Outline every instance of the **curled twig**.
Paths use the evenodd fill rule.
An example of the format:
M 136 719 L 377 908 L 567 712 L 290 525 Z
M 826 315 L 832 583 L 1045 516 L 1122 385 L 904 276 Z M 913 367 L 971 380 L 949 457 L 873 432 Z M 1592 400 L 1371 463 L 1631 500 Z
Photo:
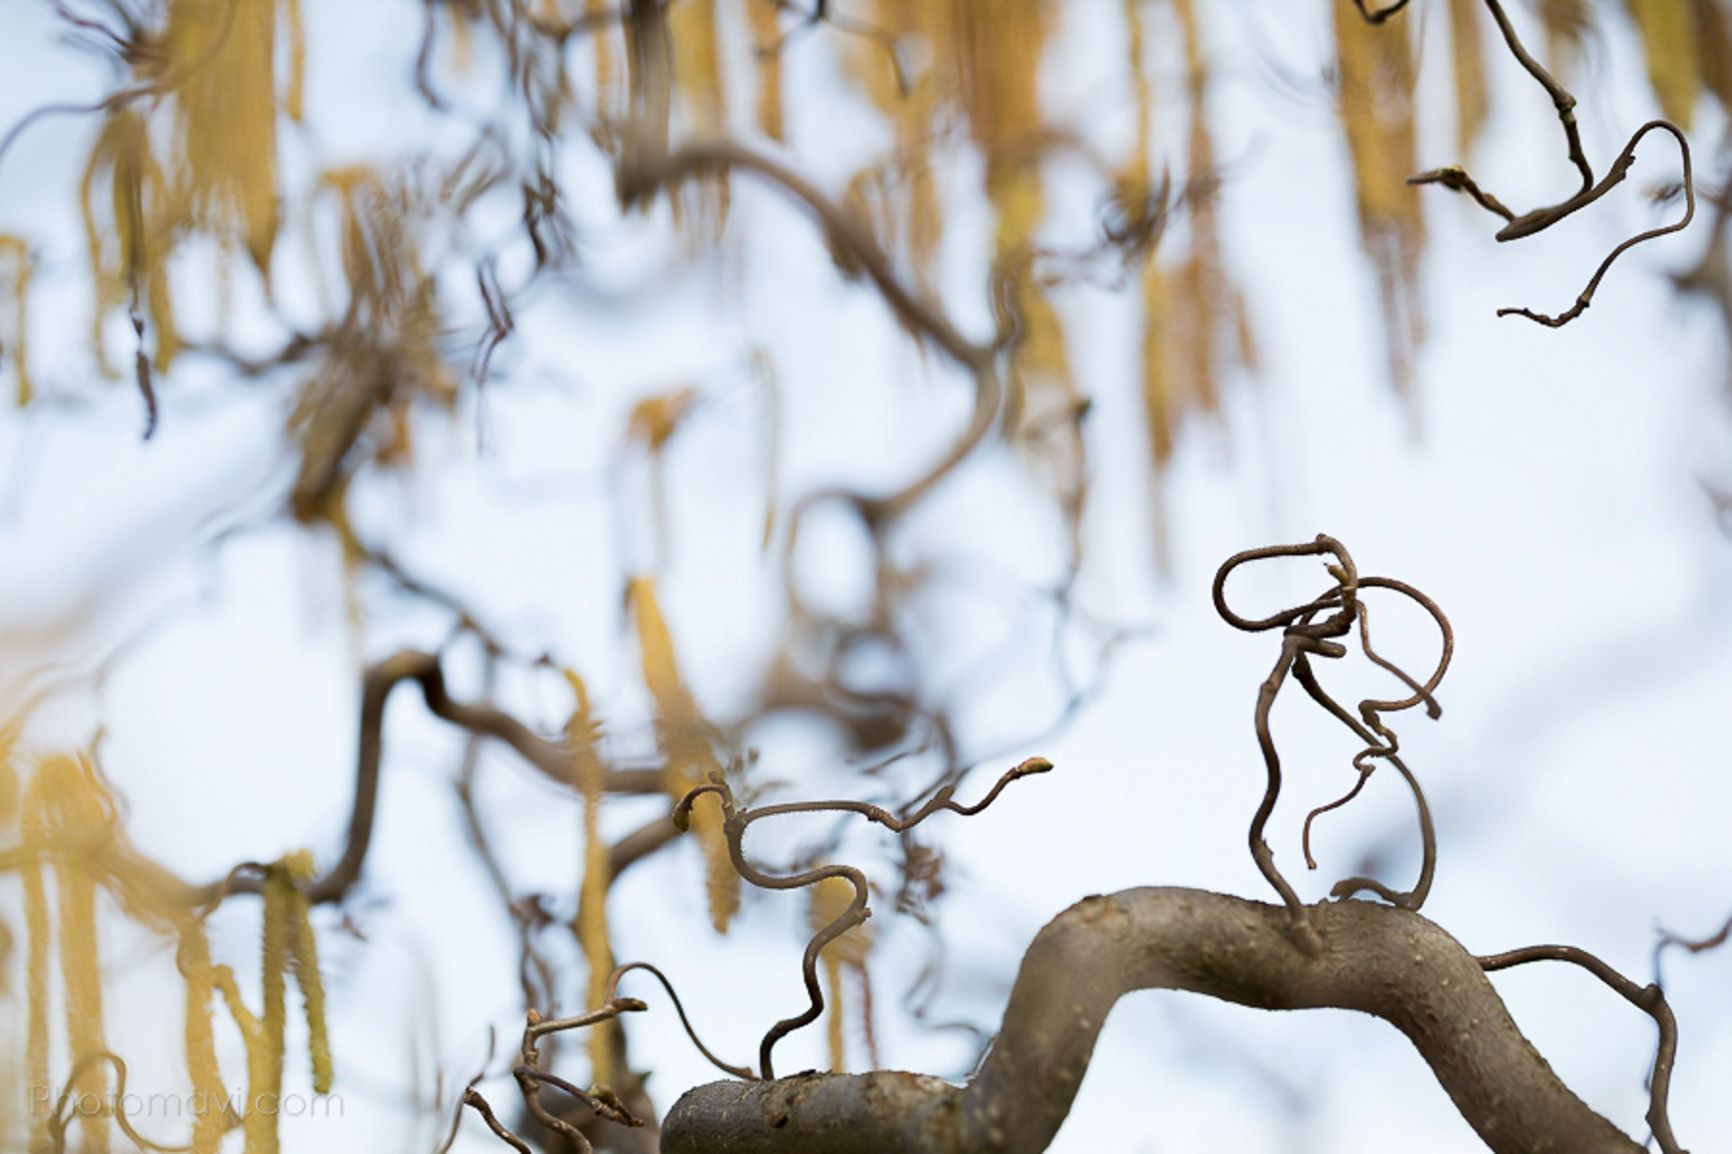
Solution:
M 1276 698 L 1290 672 L 1312 699 L 1367 743 L 1351 761 L 1360 778 L 1342 798 L 1312 810 L 1304 820 L 1303 843 L 1307 865 L 1316 868 L 1310 845 L 1310 827 L 1318 815 L 1343 806 L 1358 795 L 1378 761 L 1389 761 L 1408 785 L 1417 805 L 1422 843 L 1422 868 L 1414 890 L 1398 894 L 1372 879 L 1352 877 L 1337 884 L 1331 892 L 1341 898 L 1366 889 L 1403 908 L 1418 909 L 1428 892 L 1435 860 L 1435 839 L 1428 807 L 1417 780 L 1398 756 L 1399 740 L 1381 717 L 1424 703 L 1429 716 L 1438 717 L 1440 708 L 1432 695 L 1447 669 L 1453 653 L 1453 632 L 1441 609 L 1427 596 L 1403 582 L 1381 577 L 1361 577 L 1347 549 L 1336 539 L 1321 534 L 1311 542 L 1246 550 L 1228 559 L 1218 571 L 1213 586 L 1213 601 L 1222 619 L 1245 632 L 1283 631 L 1282 653 L 1259 691 L 1254 724 L 1267 771 L 1267 788 L 1248 830 L 1253 859 L 1289 910 L 1302 943 L 1309 948 L 1317 946 L 1307 923 L 1302 902 L 1275 864 L 1264 833 L 1281 791 L 1281 767 L 1268 720 Z M 1327 566 L 1336 586 L 1309 602 L 1259 618 L 1242 617 L 1227 605 L 1224 586 L 1234 570 L 1249 561 L 1297 556 L 1332 556 L 1336 561 Z M 1437 665 L 1422 683 L 1376 652 L 1370 641 L 1369 610 L 1359 595 L 1366 588 L 1389 589 L 1424 607 L 1439 627 L 1443 645 Z M 1340 658 L 1348 651 L 1336 638 L 1346 637 L 1357 623 L 1362 651 L 1376 666 L 1394 674 L 1411 692 L 1406 698 L 1360 701 L 1357 718 L 1324 691 L 1310 664 L 1311 657 Z
M 541 1068 L 540 1040 L 548 1035 L 570 1029 L 584 1028 L 614 1019 L 622 1013 L 643 1011 L 648 1007 L 639 999 L 614 997 L 600 1008 L 573 1017 L 548 1019 L 532 1009 L 528 1012 L 519 1052 L 519 1063 L 512 1070 L 527 1110 L 539 1123 L 565 1138 L 581 1154 L 591 1154 L 592 1145 L 576 1126 L 547 1110 L 540 1100 L 542 1086 L 549 1085 L 574 1097 L 600 1117 L 628 1126 L 640 1127 L 645 1123 L 631 1112 L 610 1086 L 596 1084 L 585 1090 Z
M 758 1069 L 763 1079 L 773 1079 L 772 1049 L 780 1039 L 818 1019 L 825 1005 L 817 975 L 817 958 L 827 945 L 869 918 L 868 885 L 863 873 L 854 867 L 832 864 L 819 866 L 786 876 L 769 875 L 751 864 L 743 853 L 743 838 L 751 824 L 764 818 L 806 813 L 831 812 L 855 813 L 900 834 L 944 809 L 965 816 L 975 815 L 990 805 L 1010 782 L 1022 777 L 1049 771 L 1053 766 L 1044 758 L 1029 758 L 1005 773 L 982 800 L 968 807 L 954 801 L 954 785 L 944 785 L 930 799 L 904 818 L 871 803 L 849 800 L 785 803 L 738 810 L 729 786 L 719 778 L 690 790 L 673 810 L 675 827 L 688 828 L 693 804 L 706 793 L 715 793 L 721 804 L 731 860 L 741 877 L 759 888 L 779 890 L 802 888 L 830 878 L 841 878 L 854 887 L 855 895 L 847 908 L 810 938 L 802 959 L 802 973 L 810 1005 L 800 1014 L 777 1022 L 761 1039 Z
M 1645 124 L 1634 134 L 1607 177 L 1592 192 L 1584 204 L 1598 198 L 1607 189 L 1622 180 L 1634 158 L 1635 146 L 1647 132 L 1657 128 L 1671 133 L 1679 143 L 1682 168 L 1682 183 L 1685 199 L 1685 211 L 1677 221 L 1638 233 L 1619 244 L 1602 261 L 1573 305 L 1562 313 L 1550 317 L 1524 308 L 1507 307 L 1498 310 L 1498 316 L 1515 315 L 1524 316 L 1548 327 L 1561 327 L 1587 309 L 1600 282 L 1615 260 L 1630 248 L 1661 236 L 1680 231 L 1689 225 L 1695 213 L 1695 197 L 1691 167 L 1691 156 L 1687 141 L 1681 130 L 1669 121 L 1655 120 Z M 1501 232 L 1498 239 L 1508 239 Z
M 1451 165 L 1409 177 L 1410 185 L 1436 184 L 1467 195 L 1479 205 L 1506 222 L 1495 236 L 1501 242 L 1524 238 L 1544 230 L 1599 200 L 1627 177 L 1639 142 L 1656 128 L 1671 134 L 1679 144 L 1685 209 L 1678 221 L 1638 233 L 1619 244 L 1605 257 L 1571 307 L 1555 315 L 1520 307 L 1499 308 L 1497 316 L 1522 316 L 1548 327 L 1562 327 L 1586 310 L 1608 269 L 1624 252 L 1641 243 L 1684 229 L 1693 220 L 1695 209 L 1691 154 L 1687 139 L 1680 127 L 1665 119 L 1647 121 L 1634 132 L 1603 178 L 1597 180 L 1583 148 L 1575 113 L 1576 99 L 1526 50 L 1499 0 L 1484 0 L 1513 56 L 1551 98 L 1564 133 L 1568 157 L 1582 179 L 1578 191 L 1563 201 L 1518 214 L 1482 188 L 1462 167 Z M 1376 14 L 1368 12 L 1363 0 L 1354 2 L 1369 22 L 1378 24 L 1403 6 L 1403 0 Z

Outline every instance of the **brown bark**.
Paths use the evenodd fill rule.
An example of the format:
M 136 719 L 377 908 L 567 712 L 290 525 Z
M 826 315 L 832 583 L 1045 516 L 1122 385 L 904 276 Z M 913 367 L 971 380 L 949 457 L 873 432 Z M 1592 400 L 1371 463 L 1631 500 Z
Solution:
M 1391 1023 L 1414 1044 L 1468 1123 L 1496 1154 L 1640 1154 L 1643 1148 L 1574 1096 L 1521 1033 L 1473 955 L 1444 931 L 1415 912 L 1355 899 L 1305 908 L 1322 950 L 1316 957 L 1299 948 L 1287 908 L 1204 891 L 1172 888 L 1142 888 L 1084 899 L 1047 924 L 1027 951 L 998 1037 L 977 1076 L 964 1087 L 906 1073 L 810 1074 L 768 1082 L 720 1082 L 696 1088 L 681 1098 L 664 1121 L 663 1154 L 1035 1154 L 1047 1147 L 1070 1109 L 1104 1020 L 1119 996 L 1140 989 L 1185 990 L 1260 1009 L 1343 1008 L 1372 1014 Z

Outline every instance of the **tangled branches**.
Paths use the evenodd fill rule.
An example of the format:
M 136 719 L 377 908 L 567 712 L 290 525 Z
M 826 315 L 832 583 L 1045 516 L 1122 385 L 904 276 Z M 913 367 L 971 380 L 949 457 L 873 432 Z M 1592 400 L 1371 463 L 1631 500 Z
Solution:
M 1668 1118 L 1667 1102 L 1677 1043 L 1676 1021 L 1657 983 L 1640 987 L 1590 952 L 1572 946 L 1540 945 L 1479 957 L 1416 912 L 1429 885 L 1434 854 L 1426 804 L 1383 716 L 1421 705 L 1437 716 L 1436 690 L 1454 646 L 1448 620 L 1427 596 L 1394 579 L 1362 576 L 1342 543 L 1321 535 L 1312 542 L 1247 550 L 1228 559 L 1213 582 L 1216 608 L 1231 625 L 1250 632 L 1282 630 L 1282 654 L 1260 692 L 1254 724 L 1269 767 L 1269 787 L 1250 829 L 1254 857 L 1285 903 L 1274 905 L 1189 889 L 1143 888 L 1084 899 L 1047 924 L 1026 952 L 999 1032 L 974 1077 L 962 1087 L 908 1073 L 808 1074 L 776 1080 L 769 1074 L 768 1047 L 786 1031 L 813 1019 L 821 1008 L 811 963 L 826 941 L 865 918 L 865 885 L 857 872 L 833 865 L 782 879 L 751 872 L 738 851 L 746 824 L 770 814 L 840 809 L 897 827 L 890 814 L 862 803 L 814 803 L 737 812 L 720 782 L 689 793 L 678 813 L 703 792 L 716 792 L 727 810 L 730 845 L 738 868 L 755 884 L 784 889 L 842 875 L 857 886 L 852 907 L 812 940 L 805 962 L 813 1009 L 774 1028 L 765 1040 L 762 1080 L 720 1082 L 692 1090 L 674 1106 L 663 1129 L 665 1154 L 957 1154 L 1036 1154 L 1047 1147 L 1072 1106 L 1102 1025 L 1119 997 L 1138 989 L 1180 989 L 1264 1010 L 1338 1007 L 1388 1020 L 1412 1042 L 1468 1123 L 1496 1154 L 1529 1154 L 1560 1149 L 1629 1154 L 1645 1149 L 1574 1095 L 1521 1033 L 1486 974 L 1548 959 L 1580 966 L 1653 1019 L 1660 1035 L 1649 1081 L 1648 1129 L 1662 1154 L 1683 1154 Z M 1261 833 L 1278 796 L 1281 775 L 1268 724 L 1269 709 L 1289 674 L 1367 744 L 1353 760 L 1361 780 L 1347 796 L 1311 816 L 1350 801 L 1379 760 L 1396 765 L 1416 796 L 1425 843 L 1425 868 L 1413 892 L 1395 893 L 1370 879 L 1350 878 L 1334 887 L 1334 899 L 1303 906 L 1275 867 Z M 1329 557 L 1334 586 L 1309 602 L 1259 618 L 1243 617 L 1226 606 L 1223 587 L 1233 570 L 1250 561 L 1302 556 Z M 1442 653 L 1430 675 L 1419 681 L 1376 652 L 1370 641 L 1365 589 L 1393 590 L 1427 610 L 1442 634 Z M 1310 664 L 1312 657 L 1343 658 L 1356 625 L 1365 657 L 1408 687 L 1405 698 L 1361 701 L 1355 717 L 1321 689 Z M 899 823 L 909 825 L 939 808 L 978 812 L 1013 777 L 1048 767 L 1034 761 L 1012 770 L 978 806 L 957 807 L 946 794 Z M 1726 939 L 1725 933 L 1678 945 L 1705 950 Z M 1350 899 L 1366 889 L 1390 903 Z
M 910 829 L 942 810 L 973 817 L 991 804 L 1009 783 L 1022 777 L 1049 771 L 1053 765 L 1043 758 L 1029 758 L 1006 772 L 981 801 L 967 807 L 954 801 L 954 786 L 944 785 L 926 802 L 902 818 L 874 804 L 849 800 L 784 803 L 744 809 L 737 808 L 731 789 L 723 780 L 715 780 L 690 790 L 674 809 L 673 820 L 682 831 L 690 826 L 692 805 L 704 794 L 715 794 L 720 801 L 730 856 L 740 876 L 758 888 L 781 890 L 803 888 L 831 878 L 841 878 L 854 887 L 854 901 L 810 938 L 802 959 L 803 979 L 810 1003 L 807 1009 L 772 1026 L 760 1043 L 759 1066 L 762 1078 L 773 1080 L 772 1051 L 778 1040 L 816 1020 L 825 1008 L 817 973 L 818 957 L 826 946 L 871 917 L 865 874 L 853 867 L 836 864 L 819 866 L 787 876 L 767 874 L 750 863 L 743 853 L 744 834 L 754 822 L 770 817 L 823 812 L 856 813 L 899 834 Z
M 1432 694 L 1446 672 L 1453 650 L 1453 632 L 1441 609 L 1426 595 L 1403 582 L 1388 578 L 1360 576 L 1345 545 L 1323 534 L 1310 543 L 1264 547 L 1235 554 L 1219 568 L 1212 587 L 1216 611 L 1233 627 L 1248 632 L 1283 630 L 1281 655 L 1259 691 L 1254 724 L 1268 774 L 1266 792 L 1251 822 L 1249 836 L 1253 859 L 1292 913 L 1296 930 L 1315 947 L 1303 915 L 1305 907 L 1275 864 L 1264 833 L 1279 796 L 1282 778 L 1279 756 L 1270 730 L 1269 714 L 1290 672 L 1311 698 L 1367 744 L 1351 761 L 1360 777 L 1342 798 L 1312 810 L 1305 820 L 1304 842 L 1307 865 L 1316 868 L 1310 849 L 1310 827 L 1317 816 L 1346 804 L 1359 794 L 1380 759 L 1391 763 L 1409 786 L 1415 801 L 1423 843 L 1420 877 L 1411 891 L 1398 893 L 1371 878 L 1353 877 L 1337 883 L 1331 893 L 1342 898 L 1367 890 L 1398 906 L 1417 911 L 1429 890 L 1435 862 L 1435 836 L 1428 806 L 1417 780 L 1398 755 L 1399 741 L 1381 716 L 1423 704 L 1433 719 L 1442 712 Z M 1258 619 L 1244 618 L 1227 606 L 1224 587 L 1233 570 L 1250 561 L 1296 556 L 1333 556 L 1337 563 L 1327 566 L 1336 586 L 1310 602 Z M 1368 608 L 1360 598 L 1361 589 L 1390 589 L 1417 603 L 1431 615 L 1441 632 L 1442 650 L 1436 667 L 1422 684 L 1376 652 L 1371 643 Z M 1357 719 L 1323 690 L 1310 663 L 1311 656 L 1337 659 L 1347 655 L 1346 646 L 1333 639 L 1347 636 L 1357 623 L 1362 651 L 1372 663 L 1396 676 L 1412 693 L 1403 699 L 1360 701 Z

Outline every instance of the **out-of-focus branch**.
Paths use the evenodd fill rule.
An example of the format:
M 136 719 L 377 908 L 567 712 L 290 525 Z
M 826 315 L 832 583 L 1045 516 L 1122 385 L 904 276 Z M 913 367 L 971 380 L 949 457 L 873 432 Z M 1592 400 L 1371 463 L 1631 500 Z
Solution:
M 345 850 L 337 865 L 308 889 L 313 902 L 338 901 L 358 879 L 370 842 L 378 792 L 384 706 L 392 690 L 405 680 L 418 682 L 426 705 L 433 714 L 472 733 L 504 741 L 545 776 L 567 786 L 571 780 L 571 756 L 563 746 L 537 734 L 508 713 L 494 707 L 457 702 L 447 694 L 443 671 L 435 654 L 406 650 L 370 668 L 364 677 L 355 796 Z
M 693 1089 L 675 1104 L 664 1125 L 663 1154 L 1035 1154 L 1047 1147 L 1071 1107 L 1102 1025 L 1119 996 L 1140 989 L 1180 989 L 1259 1009 L 1341 1008 L 1372 1014 L 1391 1023 L 1415 1045 L 1463 1116 L 1495 1154 L 1568 1150 L 1576 1154 L 1638 1154 L 1643 1148 L 1570 1092 L 1517 1027 L 1473 955 L 1436 925 L 1412 911 L 1365 901 L 1329 902 L 1310 908 L 1323 951 L 1311 958 L 1295 946 L 1287 908 L 1188 888 L 1146 888 L 1087 898 L 1048 923 L 1027 951 L 998 1036 L 979 1073 L 964 1088 L 912 1074 L 806 1075 L 773 1082 L 720 1082 Z
M 681 835 L 679 831 L 666 817 L 657 817 L 627 834 L 609 849 L 608 878 L 617 879 L 621 873 Z
M 539 735 L 510 714 L 493 706 L 461 703 L 449 695 L 438 656 L 420 651 L 403 651 L 375 665 L 364 674 L 354 797 L 345 849 L 337 864 L 307 888 L 308 899 L 316 904 L 340 901 L 358 879 L 369 848 L 378 800 L 384 709 L 392 690 L 405 681 L 417 682 L 428 709 L 436 716 L 475 735 L 503 741 L 549 779 L 568 787 L 571 783 L 571 755 L 563 745 Z M 112 871 L 171 906 L 209 906 L 234 893 L 262 893 L 263 871 L 252 863 L 241 863 L 223 880 L 201 886 L 191 884 L 137 851 L 117 828 L 93 842 L 0 852 L 0 872 L 15 868 L 45 852 L 100 854 Z M 609 793 L 660 793 L 660 770 L 630 769 L 607 772 L 604 786 Z M 632 852 L 638 857 L 664 841 L 645 836 Z
M 634 204 L 661 188 L 676 185 L 689 178 L 718 170 L 745 170 L 787 191 L 811 212 L 831 242 L 846 251 L 904 325 L 927 338 L 958 363 L 978 373 L 989 369 L 994 350 L 971 342 L 933 304 L 919 300 L 894 271 L 886 254 L 855 218 L 835 204 L 804 176 L 774 159 L 732 141 L 693 142 L 661 157 L 635 149 L 619 167 L 617 179 L 621 201 Z

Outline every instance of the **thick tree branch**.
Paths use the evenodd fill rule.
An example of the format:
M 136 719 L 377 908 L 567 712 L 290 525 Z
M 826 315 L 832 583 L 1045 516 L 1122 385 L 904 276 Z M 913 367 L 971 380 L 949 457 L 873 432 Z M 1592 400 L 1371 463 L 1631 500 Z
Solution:
M 773 1082 L 720 1082 L 693 1089 L 674 1106 L 664 1125 L 663 1154 L 1023 1154 L 1045 1150 L 1070 1109 L 1103 1022 L 1120 996 L 1141 989 L 1185 990 L 1260 1009 L 1342 1008 L 1383 1017 L 1411 1040 L 1469 1124 L 1496 1154 L 1639 1154 L 1643 1148 L 1575 1096 L 1522 1034 L 1473 956 L 1438 926 L 1408 910 L 1358 900 L 1324 903 L 1305 910 L 1323 949 L 1312 958 L 1298 947 L 1288 908 L 1187 888 L 1144 888 L 1084 899 L 1043 928 L 1026 954 L 997 1040 L 976 1077 L 963 1088 L 913 1074 L 805 1075 Z

